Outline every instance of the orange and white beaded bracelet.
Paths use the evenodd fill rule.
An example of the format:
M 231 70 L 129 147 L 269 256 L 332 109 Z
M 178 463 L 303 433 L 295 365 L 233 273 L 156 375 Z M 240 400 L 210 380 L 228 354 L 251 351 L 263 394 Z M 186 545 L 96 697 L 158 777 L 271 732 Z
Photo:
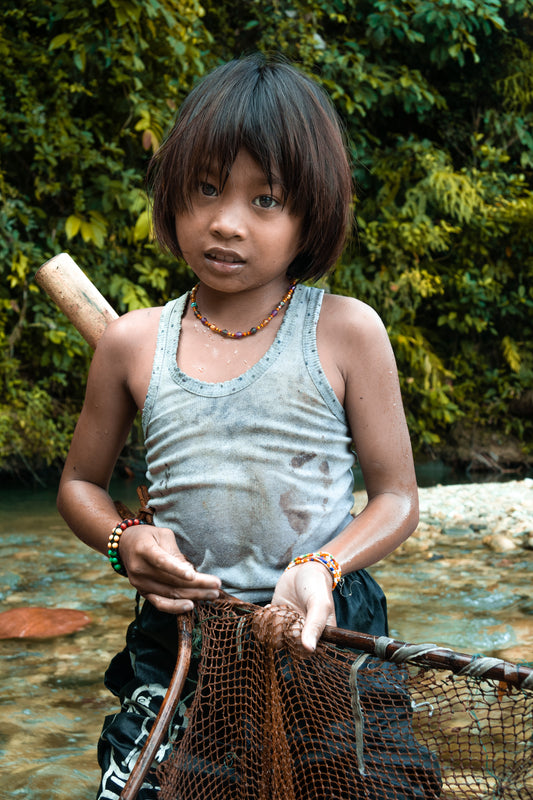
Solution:
M 330 553 L 323 551 L 319 551 L 295 557 L 285 569 L 288 570 L 298 565 L 313 561 L 321 563 L 330 571 L 333 581 L 333 590 L 335 588 L 341 579 L 342 575 L 341 569 L 337 561 Z

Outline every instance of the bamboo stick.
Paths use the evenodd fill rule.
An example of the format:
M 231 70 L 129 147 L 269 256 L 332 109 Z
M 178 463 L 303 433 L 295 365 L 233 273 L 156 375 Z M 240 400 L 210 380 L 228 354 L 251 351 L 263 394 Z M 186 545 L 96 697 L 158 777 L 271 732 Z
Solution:
M 55 256 L 40 267 L 35 276 L 36 282 L 51 298 L 68 318 L 94 350 L 98 341 L 109 322 L 118 317 L 117 313 L 71 257 L 66 253 L 62 253 Z

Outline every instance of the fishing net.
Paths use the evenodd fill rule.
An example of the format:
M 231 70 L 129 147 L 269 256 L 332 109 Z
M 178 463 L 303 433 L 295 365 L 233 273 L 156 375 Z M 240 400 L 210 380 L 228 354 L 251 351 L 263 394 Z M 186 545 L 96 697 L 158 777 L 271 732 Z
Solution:
M 302 653 L 292 632 L 298 619 L 289 612 L 282 616 L 252 605 L 224 600 L 200 605 L 196 612 L 201 639 L 201 655 L 196 692 L 188 713 L 188 726 L 167 761 L 158 767 L 161 800 L 409 800 L 417 798 L 508 798 L 514 800 L 533 798 L 533 671 L 492 659 L 454 658 L 461 655 L 429 645 L 395 648 L 396 663 L 384 660 L 394 641 L 385 637 L 363 637 L 372 641 L 373 654 L 321 642 L 313 655 Z

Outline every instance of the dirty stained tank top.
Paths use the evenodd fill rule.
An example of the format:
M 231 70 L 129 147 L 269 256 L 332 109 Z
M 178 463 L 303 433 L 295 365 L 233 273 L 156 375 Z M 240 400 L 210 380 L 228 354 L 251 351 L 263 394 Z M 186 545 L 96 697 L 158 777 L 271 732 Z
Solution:
M 319 549 L 351 522 L 354 457 L 345 413 L 321 367 L 316 345 L 316 329 L 324 291 L 298 284 L 273 344 L 261 359 L 239 377 L 220 383 L 201 382 L 178 369 L 176 357 L 181 325 L 188 294 L 168 303 L 162 311 L 151 380 L 142 417 L 147 453 L 147 474 L 155 525 L 173 529 L 179 547 L 199 571 L 219 576 L 225 591 L 251 602 L 268 601 L 283 569 L 294 556 Z

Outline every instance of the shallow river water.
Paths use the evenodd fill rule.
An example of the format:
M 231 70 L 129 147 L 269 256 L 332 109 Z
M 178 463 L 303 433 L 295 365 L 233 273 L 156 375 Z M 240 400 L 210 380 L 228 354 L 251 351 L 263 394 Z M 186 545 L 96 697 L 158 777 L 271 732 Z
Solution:
M 50 639 L 7 639 L 0 642 L 0 800 L 19 798 L 27 800 L 93 800 L 97 784 L 96 743 L 104 715 L 113 711 L 116 703 L 102 684 L 103 673 L 112 655 L 122 647 L 125 630 L 133 612 L 134 592 L 126 580 L 114 575 L 103 556 L 93 553 L 70 533 L 56 511 L 53 491 L 3 490 L 0 494 L 3 510 L 0 525 L 0 611 L 27 606 L 79 609 L 90 615 L 91 623 L 80 632 Z M 519 662 L 533 661 L 533 600 L 531 589 L 533 550 L 533 481 L 422 489 L 421 526 L 403 547 L 371 571 L 387 592 L 392 636 L 405 642 L 434 642 L 467 653 L 481 653 Z M 122 484 L 113 494 L 136 508 L 133 484 Z M 356 493 L 356 507 L 362 503 L 362 496 Z

